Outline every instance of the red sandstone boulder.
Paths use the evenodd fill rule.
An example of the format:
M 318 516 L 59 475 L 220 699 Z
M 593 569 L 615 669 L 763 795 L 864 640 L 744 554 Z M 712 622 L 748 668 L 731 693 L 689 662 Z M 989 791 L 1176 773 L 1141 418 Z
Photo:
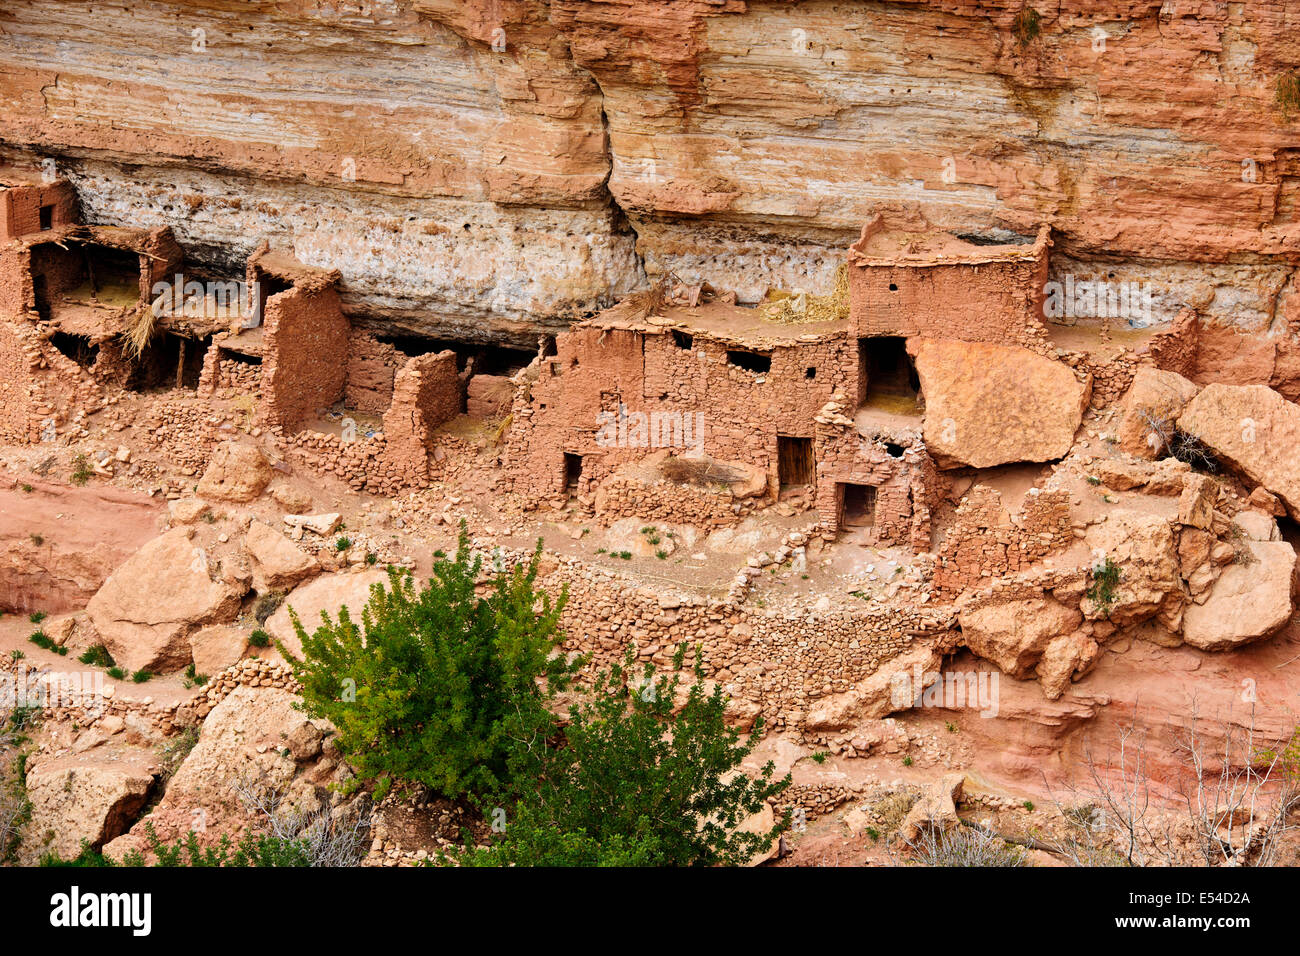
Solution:
M 1292 613 L 1291 583 L 1296 563 L 1295 551 L 1288 542 L 1246 540 L 1245 556 L 1225 567 L 1203 604 L 1191 604 L 1184 615 L 1183 634 L 1186 644 L 1208 651 L 1223 651 L 1269 636 L 1284 625 Z
M 1068 366 L 1020 347 L 942 339 L 921 339 L 916 345 L 915 362 L 925 400 L 924 442 L 940 467 L 970 466 L 984 468 L 1015 462 L 1043 462 L 1063 457 L 1069 451 L 1091 394 L 1091 380 L 1081 383 Z
M 278 531 L 259 521 L 252 521 L 245 539 L 245 546 L 252 561 L 253 585 L 259 592 L 275 589 L 281 590 L 291 588 L 320 571 L 318 562 Z
M 1068 607 L 1044 595 L 1028 595 L 1007 600 L 987 603 L 961 610 L 959 614 L 964 644 L 976 655 L 992 662 L 1009 675 L 1021 679 L 1029 676 L 1051 642 L 1075 631 L 1084 619 L 1078 608 Z
M 1085 617 L 1091 620 L 1105 620 L 1118 627 L 1125 627 L 1158 615 L 1163 625 L 1176 632 L 1181 622 L 1181 610 L 1184 599 L 1177 546 L 1171 523 L 1162 517 L 1134 511 L 1120 510 L 1111 513 L 1104 522 L 1090 526 L 1084 537 L 1093 557 L 1093 567 L 1104 566 L 1107 560 L 1118 569 L 1119 579 L 1109 596 L 1098 592 L 1096 599 L 1084 597 L 1081 606 Z
M 259 449 L 250 445 L 225 442 L 217 447 L 198 485 L 197 494 L 205 499 L 233 502 L 246 502 L 256 499 L 268 485 L 273 477 L 271 467 Z
M 236 589 L 210 578 L 207 555 L 192 542 L 193 528 L 179 528 L 168 532 L 146 544 L 108 578 L 86 607 L 89 618 L 115 662 L 129 671 L 144 669 L 156 672 L 185 667 L 193 655 L 186 636 L 200 625 L 232 620 L 238 611 L 240 595 Z
M 324 575 L 295 589 L 267 621 L 264 627 L 272 637 L 280 641 L 295 656 L 302 656 L 302 648 L 291 622 L 289 611 L 293 609 L 308 632 L 312 632 L 322 624 L 321 613 L 326 611 L 332 619 L 337 619 L 339 607 L 346 606 L 353 621 L 360 623 L 362 611 L 369 599 L 372 585 L 381 583 L 388 587 L 388 574 L 382 570 L 369 570 L 364 572 L 344 573 Z
M 218 625 L 202 628 L 189 638 L 194 666 L 197 673 L 210 676 L 218 674 L 239 661 L 243 656 L 248 646 L 248 635 L 242 628 L 225 625 Z
M 1300 516 L 1300 460 L 1295 453 L 1300 444 L 1300 406 L 1288 401 L 1271 388 L 1263 385 L 1236 386 L 1213 384 L 1203 389 L 1188 405 L 1178 420 L 1178 428 L 1203 442 L 1221 460 L 1228 463 L 1282 499 L 1293 517 Z
M 1144 366 L 1136 371 L 1131 385 L 1120 404 L 1116 435 L 1121 449 L 1135 456 L 1151 459 L 1160 457 L 1167 452 L 1167 442 L 1175 431 L 1177 419 L 1198 391 L 1198 386 L 1177 373 Z
M 77 754 L 66 754 L 34 761 L 26 772 L 26 791 L 31 804 L 30 833 L 42 835 L 52 834 L 50 841 L 42 848 L 65 857 L 76 856 L 84 839 L 95 849 L 126 831 L 145 804 L 154 779 L 153 751 L 142 748 L 129 748 L 128 752 Z

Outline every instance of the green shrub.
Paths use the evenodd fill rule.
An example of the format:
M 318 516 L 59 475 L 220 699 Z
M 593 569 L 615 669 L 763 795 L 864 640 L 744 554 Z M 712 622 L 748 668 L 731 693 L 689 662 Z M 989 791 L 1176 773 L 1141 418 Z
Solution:
M 662 676 L 647 662 L 637 678 L 635 651 L 630 647 L 622 664 L 598 675 L 588 702 L 570 709 L 562 745 L 546 749 L 540 779 L 515 804 L 496 843 L 490 849 L 467 849 L 457 861 L 471 865 L 691 866 L 744 865 L 757 853 L 767 850 L 789 822 L 788 813 L 765 833 L 742 832 L 739 826 L 790 785 L 790 775 L 776 781 L 770 760 L 755 779 L 737 771 L 762 735 L 761 719 L 745 740 L 725 722 L 727 698 L 719 684 L 707 693 L 698 653 L 683 707 L 674 715 L 674 701 L 681 702 L 682 675 Z M 680 671 L 685 651 L 684 645 L 675 654 L 674 671 Z
M 93 475 L 94 473 L 89 464 L 85 454 L 77 454 L 73 460 L 74 469 L 70 477 L 72 483 L 79 486 L 84 486 Z
M 127 672 L 122 668 L 118 666 L 113 666 L 107 670 L 107 675 L 116 680 L 123 680 L 127 678 Z
M 149 681 L 154 675 L 149 671 L 144 669 L 140 669 L 131 674 L 131 680 L 135 683 L 139 684 Z
M 255 629 L 249 636 L 249 644 L 254 647 L 261 648 L 265 648 L 271 646 L 271 639 L 269 633 L 262 629 Z
M 360 778 L 376 782 L 375 799 L 381 799 L 395 781 L 422 783 L 449 798 L 499 790 L 525 772 L 556 722 L 545 706 L 547 695 L 563 687 L 578 664 L 553 653 L 561 638 L 557 623 L 568 592 L 555 602 L 535 588 L 541 542 L 526 565 L 495 573 L 487 598 L 475 593 L 482 559 L 472 555 L 467 527 L 462 521 L 456 558 L 436 560 L 426 588 L 417 588 L 411 574 L 389 569 L 389 588 L 375 583 L 358 625 L 344 606 L 334 621 L 323 611 L 321 626 L 309 634 L 292 610 L 290 614 L 305 655 L 301 661 L 277 641 L 301 686 L 305 709 L 311 716 L 328 718 L 338 730 L 337 743 Z M 538 689 L 537 678 L 545 678 L 545 689 Z
M 1109 617 L 1110 612 L 1117 598 L 1117 590 L 1120 579 L 1120 567 L 1108 556 L 1103 563 L 1093 566 L 1090 570 L 1092 583 L 1086 590 L 1086 597 L 1099 607 L 1105 616 Z
M 79 656 L 78 660 L 83 664 L 106 668 L 114 667 L 115 662 L 103 644 L 94 644 Z
M 352 545 L 351 540 L 345 536 L 340 536 L 335 543 L 336 551 L 341 552 L 348 550 Z
M 40 624 L 48 616 L 46 612 L 40 611 L 30 613 L 29 618 L 30 622 L 34 624 Z

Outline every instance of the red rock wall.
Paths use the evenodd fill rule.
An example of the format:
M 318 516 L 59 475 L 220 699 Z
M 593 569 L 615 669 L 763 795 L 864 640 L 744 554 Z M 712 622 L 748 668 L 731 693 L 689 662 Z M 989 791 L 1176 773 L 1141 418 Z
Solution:
M 306 419 L 343 398 L 346 375 L 350 326 L 340 310 L 336 292 L 331 287 L 315 288 L 296 287 L 268 299 L 264 321 L 265 352 L 261 376 L 263 412 L 268 423 L 289 430 L 300 427 Z

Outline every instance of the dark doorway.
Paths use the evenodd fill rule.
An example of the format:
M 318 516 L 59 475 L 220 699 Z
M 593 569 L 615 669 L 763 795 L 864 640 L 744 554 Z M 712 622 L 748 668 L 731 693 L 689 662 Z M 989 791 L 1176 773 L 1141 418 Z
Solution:
M 778 436 L 778 471 L 779 483 L 781 487 L 812 484 L 815 480 L 815 471 L 813 449 L 813 439 L 782 436 Z
M 47 231 L 52 229 L 53 225 L 53 215 L 54 207 L 51 205 L 45 205 L 40 207 L 39 212 L 39 227 L 41 231 Z
M 99 349 L 97 345 L 92 345 L 88 336 L 71 334 L 62 332 L 56 332 L 51 336 L 50 341 L 60 353 L 71 359 L 83 368 L 88 368 L 93 365 L 97 358 Z
M 211 336 L 200 339 L 192 339 L 170 332 L 165 332 L 155 337 L 144 350 L 127 380 L 126 387 L 133 391 L 146 391 L 160 388 L 169 389 L 174 387 L 197 388 L 206 350 L 210 346 Z
M 845 483 L 841 485 L 842 502 L 841 523 L 846 526 L 870 526 L 874 524 L 874 515 L 877 489 L 873 486 L 859 484 Z
M 564 453 L 564 485 L 566 493 L 576 493 L 581 479 L 583 463 L 582 456 L 575 453 Z
M 869 402 L 876 398 L 917 400 L 920 390 L 919 379 L 902 337 L 872 337 L 858 340 L 861 375 L 865 383 L 863 400 Z

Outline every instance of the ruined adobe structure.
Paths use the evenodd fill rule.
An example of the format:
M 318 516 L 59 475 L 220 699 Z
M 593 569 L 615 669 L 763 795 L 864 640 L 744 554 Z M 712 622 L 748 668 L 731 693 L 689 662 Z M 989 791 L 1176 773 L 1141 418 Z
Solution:
M 0 12 L 0 449 L 15 501 L 0 539 L 0 606 L 57 612 L 67 647 L 103 642 L 134 665 L 174 677 L 199 660 L 221 675 L 252 653 L 245 640 L 269 594 L 316 612 L 388 563 L 422 568 L 464 518 L 481 554 L 515 562 L 544 539 L 542 586 L 567 593 L 566 646 L 608 664 L 629 644 L 661 666 L 679 641 L 701 644 L 741 726 L 759 716 L 787 742 L 859 762 L 910 755 L 930 770 L 963 762 L 959 741 L 935 744 L 931 711 L 898 688 L 943 670 L 1003 677 L 1004 715 L 988 721 L 955 704 L 937 710 L 983 749 L 981 771 L 1024 786 L 1079 762 L 1084 731 L 1111 732 L 1134 701 L 1159 702 L 1142 720 L 1167 745 L 1194 689 L 1227 726 L 1243 674 L 1258 683 L 1270 734 L 1288 726 L 1300 487 L 1293 446 L 1300 434 L 1299 121 L 1276 102 L 1277 79 L 1300 68 L 1296 14 L 1286 3 L 1142 5 L 1118 14 L 1086 4 L 1044 10 L 1040 37 L 1022 44 L 1010 32 L 1022 2 L 859 4 L 850 15 L 822 2 L 391 2 L 340 19 L 309 6 L 250 4 L 235 23 L 219 4 L 185 8 L 209 46 L 185 55 L 186 85 L 156 78 L 155 62 L 178 55 L 175 18 L 143 7 L 128 25 L 104 23 L 80 0 L 24 0 Z M 66 528 L 67 493 L 112 516 L 102 549 Z M 157 615 L 121 567 L 184 594 L 183 620 Z M 295 42 L 275 97 L 261 93 L 269 43 Z M 808 783 L 800 798 L 820 808 L 848 796 Z M 24 516 L 24 486 L 63 504 Z M 61 30 L 85 35 L 73 63 Z M 217 693 L 184 711 L 201 720 Z

